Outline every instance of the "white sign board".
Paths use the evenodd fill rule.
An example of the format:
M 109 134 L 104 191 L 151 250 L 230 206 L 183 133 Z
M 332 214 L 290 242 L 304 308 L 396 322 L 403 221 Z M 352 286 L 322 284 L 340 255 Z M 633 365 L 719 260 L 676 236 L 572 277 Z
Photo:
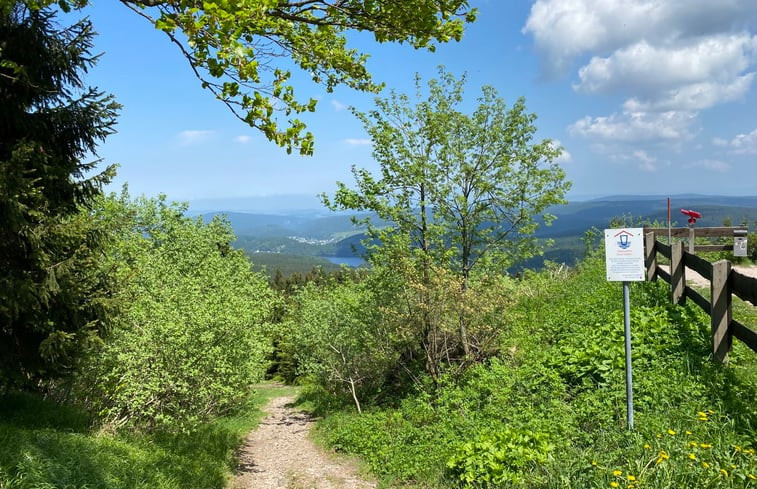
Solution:
M 621 229 L 605 229 L 606 267 L 607 280 L 626 282 L 645 280 L 644 250 L 644 243 L 643 228 L 623 228 Z

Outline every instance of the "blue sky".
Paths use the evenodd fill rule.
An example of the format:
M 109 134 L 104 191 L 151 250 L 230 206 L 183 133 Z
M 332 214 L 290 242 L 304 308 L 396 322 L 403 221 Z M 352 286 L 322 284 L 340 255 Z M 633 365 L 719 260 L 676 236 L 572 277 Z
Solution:
M 509 104 L 524 95 L 529 110 L 538 114 L 539 137 L 557 139 L 566 149 L 560 162 L 573 184 L 571 198 L 617 194 L 658 194 L 701 193 L 731 195 L 757 195 L 757 2 L 752 0 L 472 0 L 471 5 L 479 9 L 478 21 L 468 26 L 463 41 L 439 46 L 434 54 L 404 46 L 375 44 L 368 35 L 350 35 L 350 44 L 370 54 L 369 70 L 389 88 L 411 94 L 416 71 L 426 80 L 435 76 L 438 64 L 457 75 L 468 73 L 467 96 L 473 102 L 482 85 L 493 85 Z M 117 2 L 97 2 L 86 10 L 98 33 L 95 50 L 104 54 L 88 76 L 87 82 L 115 95 L 123 107 L 116 133 L 100 146 L 99 154 L 109 163 L 120 163 L 119 174 L 111 190 L 128 181 L 132 194 L 165 194 L 177 200 L 296 194 L 314 195 L 334 190 L 336 180 L 351 182 L 350 165 L 375 168 L 367 135 L 347 107 L 371 110 L 374 96 L 340 88 L 331 93 L 294 72 L 298 97 L 319 99 L 317 112 L 304 118 L 316 139 L 315 157 L 289 155 L 238 120 L 198 84 L 182 56 L 163 34 Z

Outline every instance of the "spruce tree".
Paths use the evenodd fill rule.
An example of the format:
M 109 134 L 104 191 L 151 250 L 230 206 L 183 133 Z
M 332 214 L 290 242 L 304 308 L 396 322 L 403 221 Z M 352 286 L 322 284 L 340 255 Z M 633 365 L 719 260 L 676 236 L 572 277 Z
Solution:
M 30 9 L 22 1 L 0 5 L 0 388 L 37 386 L 40 380 L 58 378 L 72 371 L 83 354 L 102 337 L 107 328 L 110 288 L 107 276 L 98 270 L 98 260 L 104 236 L 88 210 L 101 191 L 101 187 L 113 176 L 113 167 L 97 173 L 98 160 L 90 161 L 97 143 L 113 132 L 118 105 L 110 97 L 84 84 L 82 77 L 97 59 L 91 54 L 93 31 L 87 19 L 65 28 L 57 24 L 54 11 L 47 9 Z

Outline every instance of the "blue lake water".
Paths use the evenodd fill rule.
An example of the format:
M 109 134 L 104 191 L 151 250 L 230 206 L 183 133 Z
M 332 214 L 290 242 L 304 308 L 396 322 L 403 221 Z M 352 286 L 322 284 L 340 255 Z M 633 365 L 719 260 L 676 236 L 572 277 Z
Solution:
M 363 258 L 351 256 L 322 256 L 326 259 L 335 264 L 343 264 L 349 267 L 354 268 L 365 264 L 365 260 Z

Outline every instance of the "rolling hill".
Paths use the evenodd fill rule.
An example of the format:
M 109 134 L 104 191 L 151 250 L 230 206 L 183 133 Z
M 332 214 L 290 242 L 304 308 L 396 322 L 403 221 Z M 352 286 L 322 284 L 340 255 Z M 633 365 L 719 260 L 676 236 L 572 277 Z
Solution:
M 352 258 L 361 256 L 364 251 L 360 241 L 365 238 L 365 227 L 354 225 L 353 218 L 362 219 L 371 215 L 367 213 L 331 213 L 324 210 L 294 211 L 290 213 L 254 213 L 218 210 L 201 214 L 206 221 L 222 214 L 230 223 L 238 238 L 236 244 L 259 262 L 264 260 L 270 273 L 274 272 L 271 266 L 290 270 L 298 267 L 285 265 L 286 261 L 298 261 L 300 266 L 311 268 L 313 264 L 324 264 L 323 257 L 341 257 Z M 614 219 L 621 219 L 628 224 L 640 225 L 656 222 L 663 227 L 667 220 L 667 196 L 610 196 L 594 200 L 571 202 L 566 205 L 552 207 L 549 212 L 558 217 L 551 226 L 540 226 L 537 232 L 538 238 L 554 240 L 554 244 L 545 251 L 544 257 L 527 261 L 516 268 L 537 268 L 543 265 L 544 259 L 571 264 L 583 254 L 584 246 L 581 240 L 587 230 L 593 227 L 604 229 Z M 693 209 L 702 213 L 703 217 L 697 222 L 697 226 L 719 226 L 728 218 L 734 224 L 747 223 L 752 231 L 757 225 L 757 196 L 738 197 L 694 195 L 679 195 L 671 197 L 673 226 L 686 226 L 686 217 L 680 213 L 680 208 Z M 309 261 L 294 257 L 312 257 Z M 281 257 L 270 257 L 277 253 Z

